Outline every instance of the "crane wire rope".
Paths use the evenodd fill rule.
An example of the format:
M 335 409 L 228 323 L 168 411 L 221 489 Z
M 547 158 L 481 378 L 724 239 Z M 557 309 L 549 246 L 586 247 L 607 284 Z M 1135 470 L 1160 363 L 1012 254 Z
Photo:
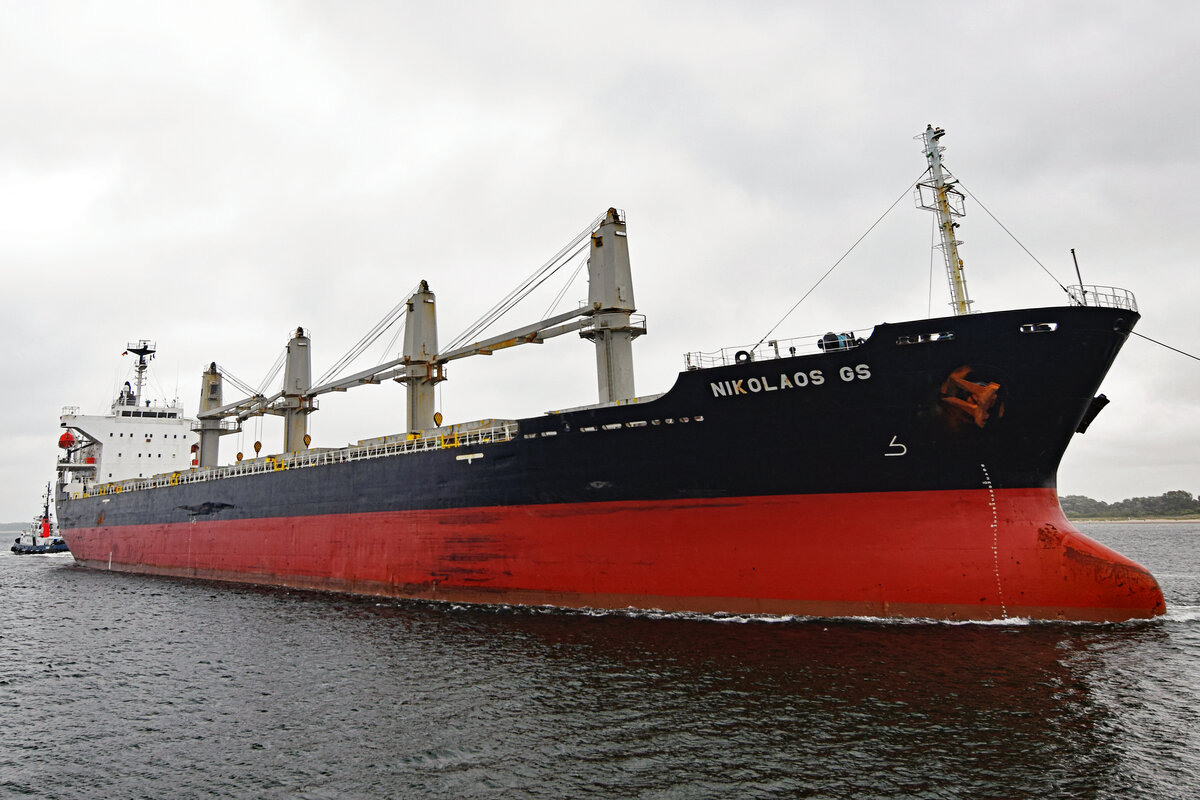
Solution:
M 601 214 L 550 259 L 522 282 L 500 301 L 455 338 L 445 349 L 452 350 L 474 339 L 511 310 L 516 305 L 572 259 L 582 249 L 582 245 L 605 219 L 606 214 Z
M 553 276 L 566 265 L 586 247 L 590 245 L 589 241 L 579 245 L 577 249 L 563 260 L 559 265 L 549 272 L 536 283 L 530 287 L 510 305 L 509 310 L 514 307 Z M 499 319 L 499 315 L 493 322 Z
M 558 294 L 543 315 L 543 318 L 549 318 L 555 311 L 570 287 L 572 285 L 583 268 L 587 263 L 587 259 L 581 259 L 578 265 L 564 284 Z
M 388 355 L 394 352 L 394 348 L 399 338 L 403 333 L 405 328 L 405 321 L 401 321 L 400 325 L 396 325 L 392 336 L 384 348 L 382 348 L 380 358 L 384 361 L 388 360 Z
M 334 379 L 344 371 L 387 331 L 399 322 L 389 348 L 404 327 L 404 312 L 413 295 L 420 290 L 419 282 L 363 336 L 318 379 L 315 385 L 322 385 Z
M 263 378 L 254 394 L 259 395 L 263 395 L 266 389 L 276 378 L 283 367 L 286 357 L 286 348 L 279 353 L 276 360 L 264 378 Z
M 476 338 L 551 277 L 563 266 L 564 251 L 560 251 L 553 259 L 524 281 L 495 306 L 453 340 L 447 349 L 453 349 Z M 567 256 L 568 260 L 576 255 L 584 245 L 579 245 L 579 249 Z M 570 246 L 579 244 L 577 238 Z
M 217 371 L 223 378 L 231 383 L 236 388 L 249 396 L 255 396 L 257 393 L 254 388 L 250 386 L 220 364 L 216 364 Z

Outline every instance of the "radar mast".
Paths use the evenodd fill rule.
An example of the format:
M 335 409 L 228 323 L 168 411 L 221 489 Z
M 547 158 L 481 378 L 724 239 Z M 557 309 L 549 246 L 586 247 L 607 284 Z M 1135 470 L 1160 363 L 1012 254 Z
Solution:
M 128 343 L 126 353 L 135 355 L 139 358 L 135 366 L 135 396 L 134 405 L 140 407 L 143 387 L 145 380 L 145 374 L 149 366 L 149 361 L 153 359 L 156 349 L 155 343 L 145 340 Z

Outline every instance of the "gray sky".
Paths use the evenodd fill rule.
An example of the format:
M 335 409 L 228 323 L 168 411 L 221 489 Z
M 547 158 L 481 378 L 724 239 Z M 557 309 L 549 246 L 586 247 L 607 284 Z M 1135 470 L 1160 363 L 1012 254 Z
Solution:
M 31 517 L 54 466 L 62 405 L 101 414 L 130 372 L 123 345 L 143 336 L 159 343 L 152 394 L 177 396 L 195 413 L 201 368 L 212 360 L 257 385 L 297 324 L 313 330 L 314 372 L 319 375 L 424 277 L 438 295 L 441 339 L 449 341 L 609 205 L 627 210 L 638 309 L 648 317 L 649 334 L 634 345 L 638 393 L 668 389 L 687 352 L 756 342 L 925 169 L 917 134 L 929 123 L 945 127 L 946 162 L 967 188 L 1064 283 L 1075 283 L 1069 250 L 1076 247 L 1085 281 L 1134 290 L 1144 316 L 1137 331 L 1193 353 L 1200 352 L 1199 230 L 1200 7 L 1193 3 L 1010 2 L 1005 4 L 809 3 L 22 3 L 0 0 L 0 252 L 9 412 L 0 417 L 0 518 Z M 1102 390 L 1114 401 L 1085 436 L 1076 437 L 1060 471 L 1060 492 L 1114 500 L 1180 488 L 1200 493 L 1200 364 L 1136 338 L 1128 343 Z M 938 265 L 930 287 L 930 219 L 906 198 L 776 333 L 787 337 L 872 326 L 948 311 L 944 274 Z M 595 400 L 592 346 L 567 335 L 544 344 L 452 364 L 440 401 L 447 421 L 526 416 Z M 959 233 L 975 308 L 985 310 L 1060 304 L 1065 295 L 973 201 Z M 389 384 L 324 397 L 310 424 L 316 446 L 331 446 L 404 429 L 402 386 Z M 281 440 L 279 419 L 269 418 L 222 442 L 223 456 Z M 500 324 L 511 327 L 543 317 L 559 284 Z M 568 289 L 561 311 L 587 295 L 582 279 Z M 388 357 L 378 346 L 355 365 L 361 369 Z

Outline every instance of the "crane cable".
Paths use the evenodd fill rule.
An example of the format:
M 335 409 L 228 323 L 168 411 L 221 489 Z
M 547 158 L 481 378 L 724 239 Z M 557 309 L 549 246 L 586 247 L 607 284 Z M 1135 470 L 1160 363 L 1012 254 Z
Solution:
M 549 318 L 555 311 L 568 290 L 575 281 L 577 277 L 587 263 L 587 259 L 581 259 L 575 270 L 574 270 L 544 314 L 542 318 Z M 577 249 L 576 253 L 580 252 Z
M 283 367 L 286 357 L 286 348 L 280 352 L 274 363 L 260 383 L 258 389 L 253 393 L 256 395 L 263 395 L 266 389 L 276 378 Z
M 445 349 L 452 350 L 476 338 L 554 274 L 573 259 L 585 246 L 591 235 L 605 219 L 607 212 L 597 217 L 583 230 L 549 260 L 523 281 L 499 302 L 462 332 Z
M 388 330 L 400 322 L 389 345 L 389 349 L 404 327 L 404 313 L 411 298 L 421 288 L 419 283 L 403 296 L 403 299 L 384 315 L 372 328 L 319 378 L 315 385 L 322 385 L 334 379 L 344 371 Z
M 258 394 L 253 388 L 233 374 L 233 373 L 218 363 L 216 367 L 219 374 L 226 380 L 233 384 L 235 388 L 244 393 L 251 396 Z

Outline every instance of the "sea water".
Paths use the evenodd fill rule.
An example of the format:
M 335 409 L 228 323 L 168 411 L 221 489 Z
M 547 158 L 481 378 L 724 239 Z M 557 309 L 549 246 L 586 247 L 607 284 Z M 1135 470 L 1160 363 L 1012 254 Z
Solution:
M 76 567 L 68 556 L 0 556 L 0 594 L 5 612 L 0 651 L 0 796 L 48 798 L 767 798 L 1179 798 L 1200 796 L 1200 523 L 1084 524 L 1085 532 L 1151 568 L 1164 588 L 1169 612 L 1162 620 L 1116 624 L 890 622 L 571 612 L 403 602 L 99 572 Z

